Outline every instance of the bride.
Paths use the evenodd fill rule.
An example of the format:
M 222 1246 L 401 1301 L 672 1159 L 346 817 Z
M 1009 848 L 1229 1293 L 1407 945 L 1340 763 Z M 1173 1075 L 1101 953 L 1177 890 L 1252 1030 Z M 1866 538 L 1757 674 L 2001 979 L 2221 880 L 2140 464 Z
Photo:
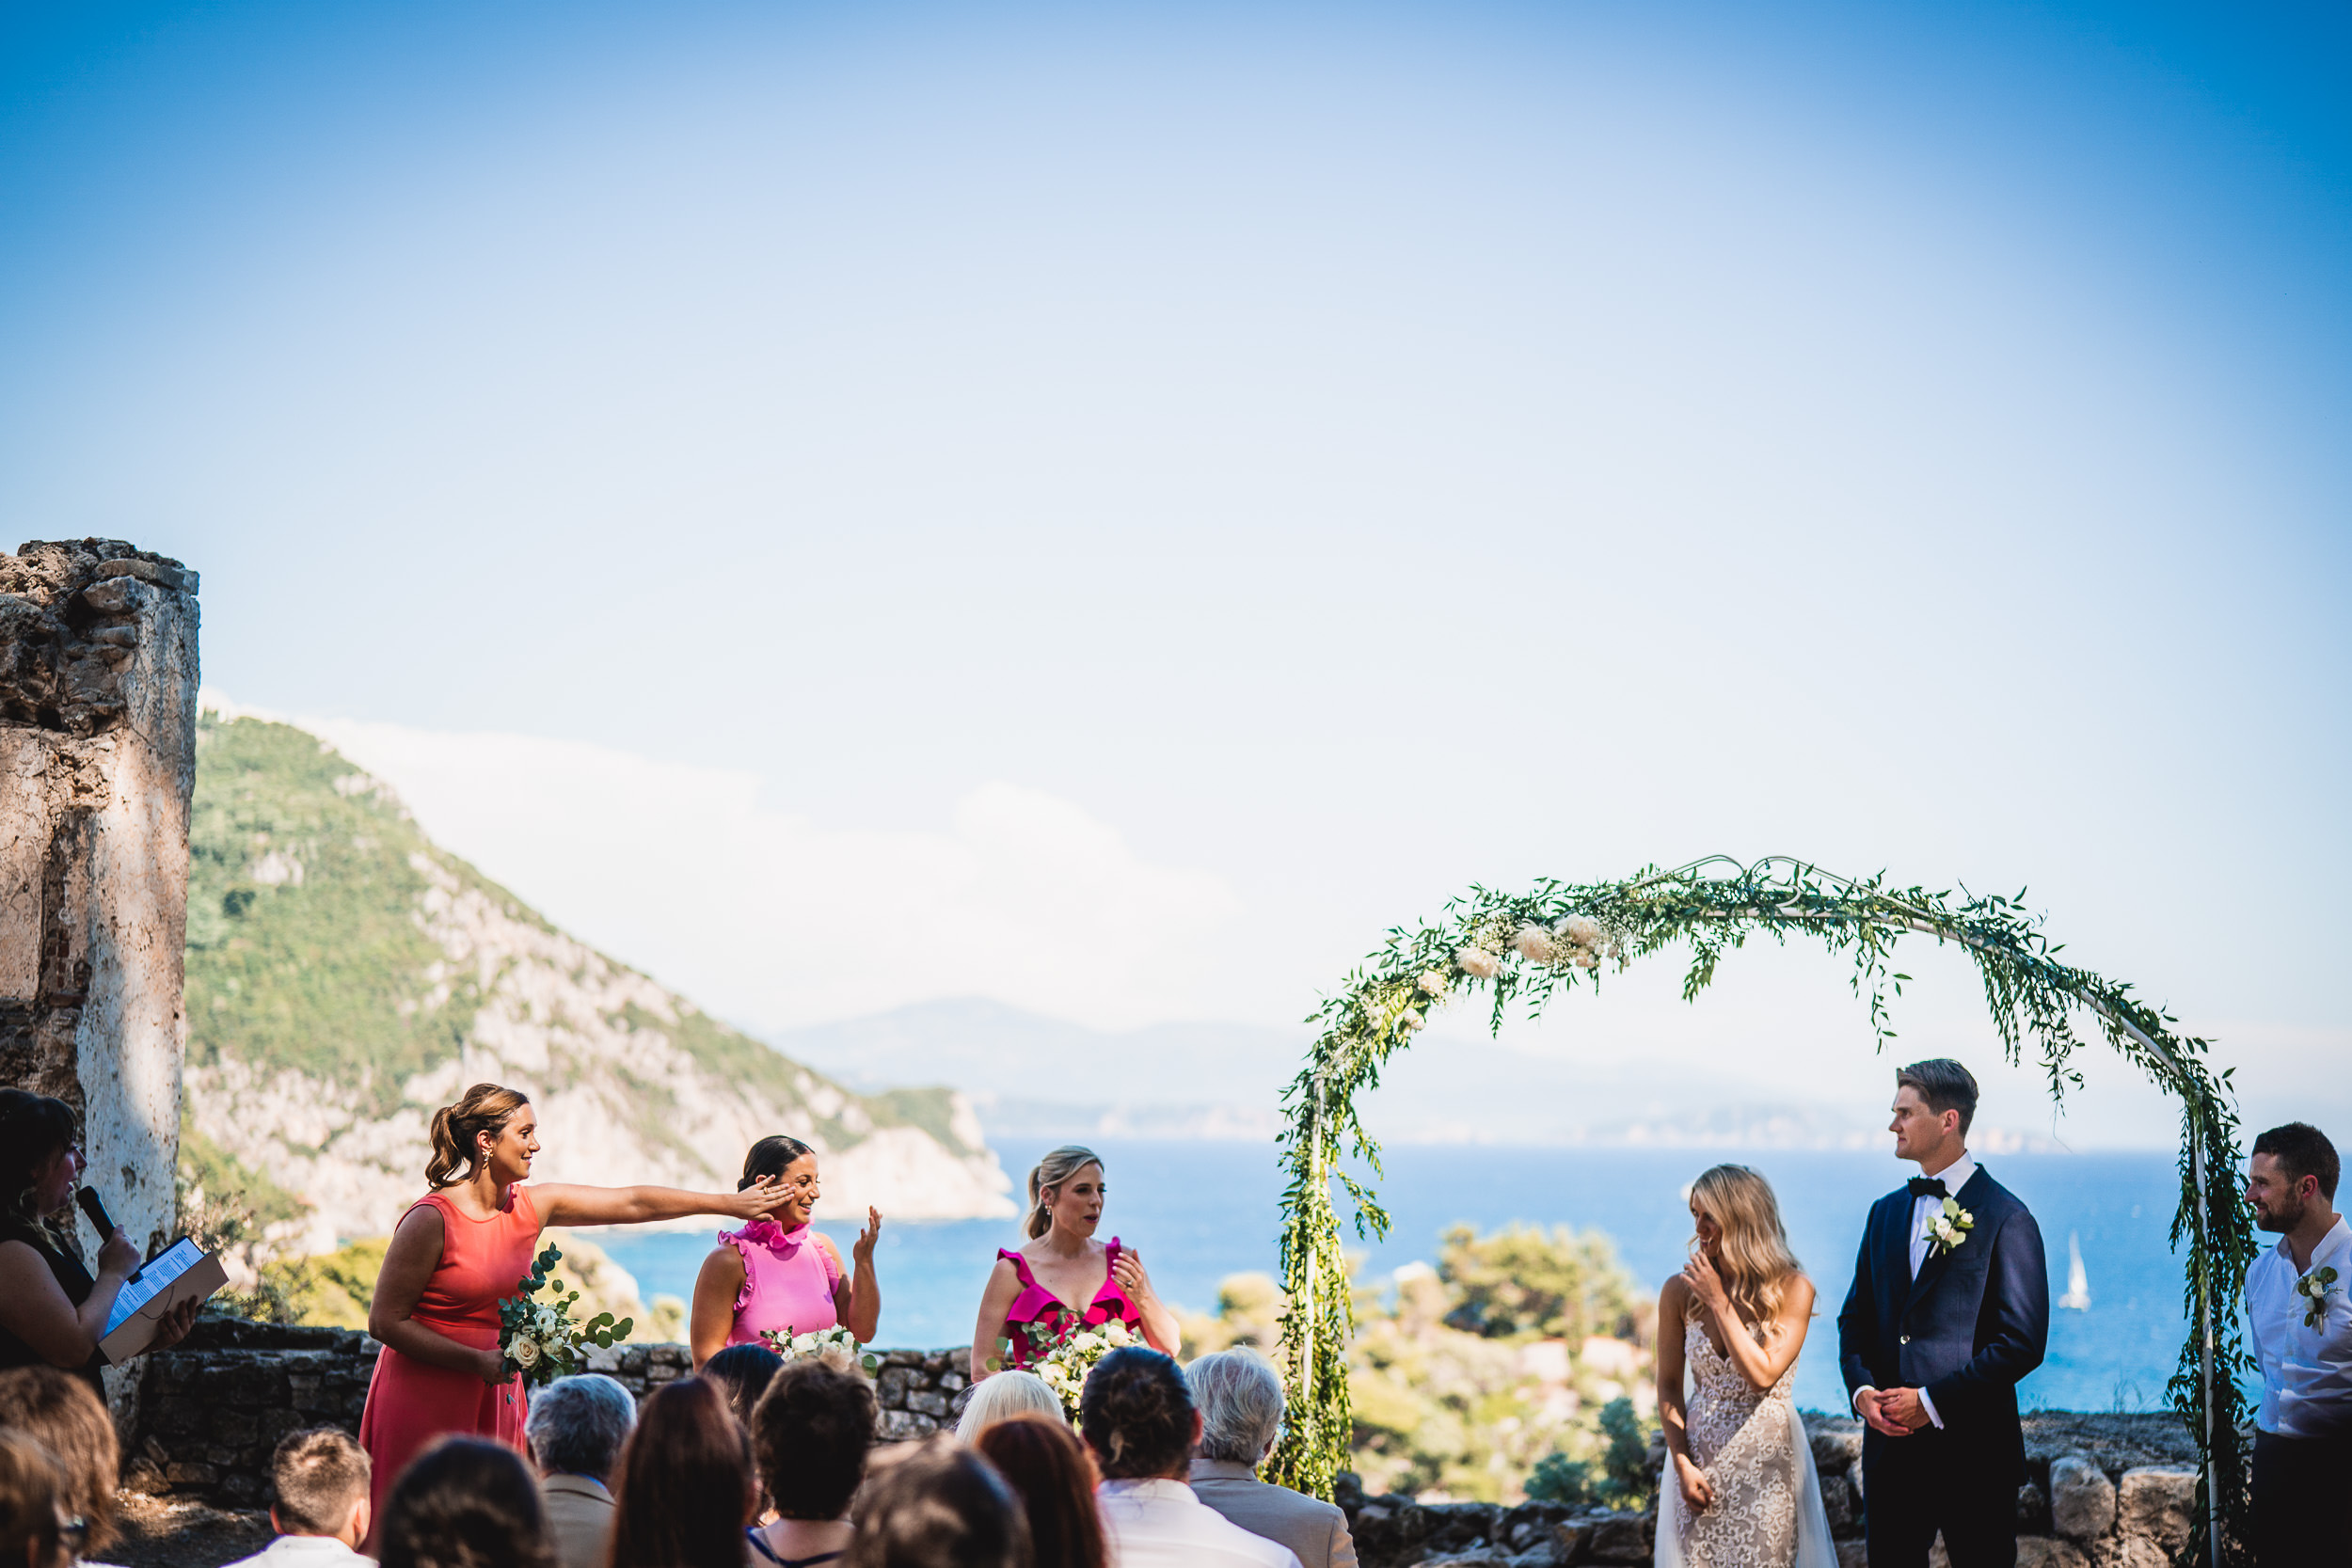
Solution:
M 1690 1261 L 1660 1292 L 1657 1370 L 1660 1414 L 1670 1460 L 1661 1497 L 1655 1557 L 1656 1568 L 1836 1568 L 1836 1560 L 1804 1429 L 1791 1399 L 1795 1365 L 1813 1312 L 1815 1290 L 1788 1248 L 1772 1189 L 1759 1174 L 1745 1166 L 1723 1164 L 1700 1175 L 1688 1198 L 1698 1235 Z M 1695 1386 L 1685 1401 L 1686 1364 Z

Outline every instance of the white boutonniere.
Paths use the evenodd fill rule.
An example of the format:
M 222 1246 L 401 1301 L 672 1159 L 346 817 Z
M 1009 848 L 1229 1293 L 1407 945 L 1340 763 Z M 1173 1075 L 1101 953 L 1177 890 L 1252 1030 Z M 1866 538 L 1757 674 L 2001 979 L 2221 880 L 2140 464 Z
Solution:
M 1923 1233 L 1931 1244 L 1930 1257 L 1954 1252 L 1964 1243 L 1974 1227 L 1973 1214 L 1961 1207 L 1953 1197 L 1946 1196 L 1941 1212 L 1930 1214 Z
M 2308 1301 L 2304 1322 L 2307 1328 L 2317 1328 L 2323 1323 L 2327 1308 L 2327 1301 L 2339 1276 L 2334 1266 L 2327 1266 L 2299 1277 L 2293 1292 Z

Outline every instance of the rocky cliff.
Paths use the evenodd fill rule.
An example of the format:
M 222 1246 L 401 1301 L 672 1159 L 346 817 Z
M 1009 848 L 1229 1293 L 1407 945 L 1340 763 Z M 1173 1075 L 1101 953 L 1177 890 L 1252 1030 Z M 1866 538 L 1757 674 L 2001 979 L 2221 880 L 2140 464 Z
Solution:
M 303 1200 L 310 1246 L 386 1232 L 421 1189 L 429 1115 L 473 1081 L 497 1080 L 531 1093 L 542 1122 L 539 1180 L 732 1187 L 744 1148 L 760 1135 L 787 1132 L 822 1151 L 827 1213 L 847 1217 L 871 1203 L 896 1218 L 951 1218 L 1009 1214 L 1009 1183 L 962 1096 L 943 1087 L 861 1096 L 710 1018 L 646 976 L 578 942 L 421 833 L 391 792 L 310 734 L 288 725 L 207 712 L 198 725 L 187 940 L 187 1111 L 195 1129 L 256 1177 Z

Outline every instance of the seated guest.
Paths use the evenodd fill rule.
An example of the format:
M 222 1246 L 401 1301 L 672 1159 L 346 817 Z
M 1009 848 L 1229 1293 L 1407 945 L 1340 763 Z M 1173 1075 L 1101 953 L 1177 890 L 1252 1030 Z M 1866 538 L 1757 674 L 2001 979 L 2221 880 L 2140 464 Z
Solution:
M 539 1492 L 528 1468 L 515 1449 L 500 1442 L 452 1434 L 435 1441 L 409 1463 L 390 1487 L 377 1528 L 384 1568 L 557 1568 Z
M 1029 1528 L 1036 1568 L 1107 1568 L 1108 1554 L 1093 1496 L 1099 1477 L 1088 1451 L 1057 1411 L 1052 1414 L 1024 1413 L 989 1424 L 969 1445 L 993 1465 L 1022 1498 Z
M 622 1385 L 606 1375 L 591 1373 L 556 1379 L 532 1398 L 525 1423 L 528 1451 L 541 1477 L 540 1489 L 553 1547 L 562 1568 L 603 1568 L 615 1506 L 610 1487 L 623 1447 L 637 1420 L 635 1401 Z
M 1170 1356 L 1149 1348 L 1132 1347 L 1112 1351 L 1093 1367 L 1081 1394 L 1080 1425 L 1104 1479 L 1098 1491 L 1098 1507 L 1115 1559 L 1122 1568 L 1300 1568 L 1290 1548 L 1241 1528 L 1203 1504 L 1188 1484 L 1192 1454 L 1203 1429 L 1184 1375 Z
M 699 1374 L 720 1385 L 726 1395 L 731 1412 L 748 1429 L 752 1413 L 778 1369 L 784 1365 L 783 1356 L 763 1344 L 738 1344 L 721 1351 L 703 1364 Z
M 864 1475 L 877 1420 L 874 1395 L 866 1379 L 813 1360 L 799 1360 L 780 1368 L 753 1413 L 751 1433 L 756 1470 L 778 1517 L 748 1532 L 753 1562 L 800 1568 L 842 1559 L 851 1543 L 854 1528 L 846 1516 Z M 712 1358 L 713 1368 L 732 1351 Z
M 66 1538 L 57 1473 L 48 1456 L 32 1438 L 0 1430 L 0 1564 L 26 1563 L 29 1568 L 68 1568 L 72 1545 Z
M 1201 1502 L 1245 1530 L 1287 1545 L 1306 1568 L 1353 1568 L 1357 1556 L 1344 1513 L 1333 1504 L 1256 1480 L 1253 1472 L 1280 1437 L 1285 1403 L 1279 1376 L 1263 1354 L 1245 1346 L 1203 1356 L 1191 1363 L 1184 1374 L 1202 1421 L 1202 1433 L 1191 1465 L 1190 1484 Z
M 743 1568 L 746 1559 L 745 1529 L 756 1513 L 757 1496 L 746 1433 L 729 1411 L 722 1386 L 695 1375 L 662 1386 L 647 1399 L 623 1456 L 609 1568 Z
M 278 1537 L 265 1550 L 230 1566 L 237 1568 L 373 1568 L 373 1560 L 357 1552 L 370 1527 L 370 1459 L 353 1437 L 340 1428 L 321 1426 L 290 1433 L 277 1445 L 272 1463 L 274 1500 L 269 1512 Z
M 880 1465 L 859 1497 L 857 1529 L 843 1568 L 1030 1568 L 1032 1560 L 1025 1516 L 1018 1495 L 985 1459 L 942 1436 L 928 1440 Z
M 1038 1413 L 1064 1420 L 1064 1407 L 1060 1398 L 1034 1372 L 1017 1370 L 998 1372 L 973 1386 L 954 1434 L 960 1442 L 970 1444 L 985 1427 L 1020 1414 Z
M 83 1540 L 72 1547 L 74 1556 L 97 1553 L 112 1542 L 120 1452 L 113 1422 L 101 1398 L 82 1377 L 48 1367 L 23 1367 L 0 1372 L 0 1429 L 14 1431 L 43 1449 L 56 1471 L 60 1507 L 67 1520 L 80 1519 L 86 1528 Z

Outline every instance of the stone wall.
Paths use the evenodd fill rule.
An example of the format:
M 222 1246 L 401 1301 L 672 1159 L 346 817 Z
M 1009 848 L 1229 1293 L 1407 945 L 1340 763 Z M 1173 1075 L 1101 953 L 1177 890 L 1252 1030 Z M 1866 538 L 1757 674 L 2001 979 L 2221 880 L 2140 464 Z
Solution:
M 2165 1568 L 2188 1539 L 2196 1494 L 2195 1448 L 2176 1418 L 2168 1415 L 2083 1415 L 2050 1411 L 2026 1418 L 2029 1481 L 2018 1491 L 2019 1568 Z M 1657 1516 L 1530 1502 L 1512 1509 L 1479 1503 L 1424 1504 L 1402 1496 L 1367 1498 L 1343 1487 L 1339 1499 L 1350 1514 L 1363 1568 L 1565 1568 L 1572 1564 L 1639 1564 L 1652 1561 Z M 1860 1472 L 1862 1428 L 1857 1420 L 1808 1414 L 1805 1420 L 1842 1568 L 1860 1568 L 1865 1561 Z M 1662 1449 L 1653 1449 L 1653 1465 L 1662 1464 Z M 1940 1542 L 1932 1561 L 1944 1563 Z
M 126 1454 L 125 1482 L 135 1490 L 240 1509 L 267 1502 L 269 1455 L 279 1436 L 308 1425 L 333 1423 L 357 1433 L 377 1346 L 360 1332 L 204 1319 L 183 1347 L 147 1358 L 143 1413 Z M 2042 1414 L 2027 1418 L 2029 1483 L 2019 1490 L 2020 1568 L 2161 1568 L 2186 1540 L 2195 1493 L 2194 1447 L 2171 1416 Z M 1362 1568 L 1556 1568 L 1651 1562 L 1656 1515 L 1546 1504 L 1424 1503 L 1401 1496 L 1368 1497 L 1345 1476 L 1338 1496 L 1356 1533 Z M 914 1440 L 951 1427 L 966 1398 L 964 1350 L 881 1352 L 879 1433 L 885 1441 Z M 1860 1424 L 1812 1415 L 1806 1422 L 1842 1565 L 1861 1568 Z M 691 1361 L 683 1344 L 620 1345 L 597 1360 L 639 1398 L 688 1372 Z
M 279 1437 L 305 1427 L 332 1423 L 357 1433 L 378 1346 L 357 1330 L 263 1324 L 207 1317 L 180 1347 L 141 1359 L 146 1389 L 125 1457 L 125 1483 L 136 1491 L 237 1508 L 262 1507 L 267 1501 L 269 1460 Z M 875 1380 L 879 1403 L 878 1434 L 885 1441 L 914 1440 L 952 1427 L 965 1399 L 965 1350 L 882 1352 Z M 688 1374 L 691 1356 L 682 1343 L 625 1344 L 596 1355 L 596 1369 L 615 1377 L 641 1399 L 663 1384 Z
M 199 613 L 196 573 L 119 540 L 25 543 L 16 556 L 0 556 L 0 1083 L 67 1099 L 83 1116 L 89 1176 L 118 1223 L 150 1251 L 172 1240 L 184 1029 L 182 1010 L 188 815 L 194 775 Z M 126 1420 L 136 1380 L 110 1372 L 109 1390 Z

